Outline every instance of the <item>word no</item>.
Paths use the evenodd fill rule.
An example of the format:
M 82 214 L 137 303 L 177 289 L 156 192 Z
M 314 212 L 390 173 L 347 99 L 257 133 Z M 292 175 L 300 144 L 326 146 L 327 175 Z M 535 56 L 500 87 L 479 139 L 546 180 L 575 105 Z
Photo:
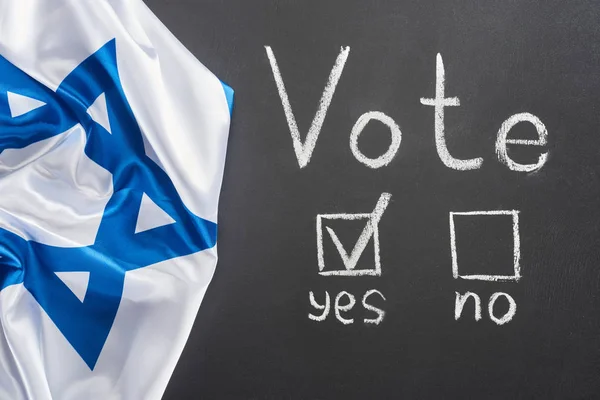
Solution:
M 393 159 L 400 148 L 402 133 L 397 123 L 390 117 L 379 111 L 369 111 L 360 116 L 351 131 L 350 138 L 350 148 L 355 158 L 368 167 L 376 169 L 388 165 Z M 342 47 L 331 71 L 316 112 L 304 142 L 302 142 L 296 121 L 275 56 L 270 46 L 265 47 L 292 138 L 294 150 L 301 169 L 309 163 L 329 107 L 341 76 L 350 51 L 350 47 Z M 540 119 L 531 113 L 523 112 L 511 116 L 503 122 L 498 132 L 495 147 L 498 160 L 514 171 L 531 172 L 539 169 L 546 163 L 548 152 L 541 153 L 535 164 L 520 164 L 511 159 L 507 152 L 507 145 L 547 146 L 547 129 Z M 438 53 L 436 59 L 436 83 L 435 98 L 420 98 L 421 104 L 434 108 L 434 128 L 437 154 L 446 167 L 461 171 L 479 169 L 484 159 L 480 157 L 464 160 L 455 158 L 450 154 L 446 144 L 444 116 L 446 107 L 460 107 L 459 97 L 445 97 L 445 71 L 442 56 Z M 370 158 L 364 155 L 358 147 L 358 139 L 367 124 L 374 119 L 390 128 L 391 142 L 386 152 L 377 158 Z M 508 134 L 513 127 L 520 122 L 530 122 L 536 129 L 538 138 L 533 140 L 508 138 Z
M 516 312 L 516 302 L 511 296 L 506 293 L 500 292 L 496 292 L 489 298 L 488 307 L 489 318 L 498 325 L 502 325 L 512 320 Z M 459 292 L 455 292 L 456 296 L 455 301 L 455 320 L 457 320 L 461 317 L 464 306 L 469 298 L 473 298 L 474 302 L 474 317 L 477 322 L 481 319 L 481 299 L 477 294 L 470 292 L 466 292 L 463 296 Z M 500 297 L 504 297 L 508 301 L 509 309 L 501 318 L 494 315 L 494 306 L 496 302 Z

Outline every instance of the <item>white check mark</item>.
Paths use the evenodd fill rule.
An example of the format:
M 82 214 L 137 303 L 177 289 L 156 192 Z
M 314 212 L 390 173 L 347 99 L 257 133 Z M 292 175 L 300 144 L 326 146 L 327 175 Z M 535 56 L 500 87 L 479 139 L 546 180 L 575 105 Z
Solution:
M 350 254 L 345 249 L 335 232 L 329 227 L 325 227 L 335 245 L 347 271 L 351 271 L 355 268 L 362 254 L 371 238 L 376 231 L 379 222 L 384 212 L 388 205 L 392 195 L 388 193 L 383 193 L 380 197 L 372 213 L 368 215 L 368 219 L 366 224 Z M 353 216 L 349 215 L 350 218 L 345 218 L 341 217 L 341 219 L 357 219 Z

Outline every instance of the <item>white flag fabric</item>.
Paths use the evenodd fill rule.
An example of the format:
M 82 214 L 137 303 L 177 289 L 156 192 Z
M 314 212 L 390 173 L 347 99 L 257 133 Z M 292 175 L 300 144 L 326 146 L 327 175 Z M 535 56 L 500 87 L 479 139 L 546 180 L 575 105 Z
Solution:
M 0 399 L 104 399 L 161 399 L 186 341 L 216 265 L 217 207 L 225 160 L 233 92 L 201 64 L 164 27 L 141 0 L 0 0 Z

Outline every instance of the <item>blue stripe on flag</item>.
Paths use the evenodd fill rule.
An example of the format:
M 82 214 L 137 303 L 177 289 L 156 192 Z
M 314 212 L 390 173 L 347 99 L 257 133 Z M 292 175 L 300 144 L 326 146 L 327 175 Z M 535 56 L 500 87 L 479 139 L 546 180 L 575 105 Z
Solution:
M 229 109 L 230 115 L 232 114 L 234 103 L 234 90 L 229 86 L 223 82 L 221 81 L 225 94 Z

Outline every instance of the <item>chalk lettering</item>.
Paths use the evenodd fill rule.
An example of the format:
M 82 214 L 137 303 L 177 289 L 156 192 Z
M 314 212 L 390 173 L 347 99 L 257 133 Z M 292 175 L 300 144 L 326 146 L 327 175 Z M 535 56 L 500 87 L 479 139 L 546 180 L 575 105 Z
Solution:
M 365 318 L 364 321 L 365 324 L 372 324 L 379 325 L 383 320 L 385 315 L 384 311 L 371 305 L 367 303 L 367 299 L 373 294 L 377 294 L 384 300 L 386 300 L 383 294 L 377 290 L 373 289 L 366 292 L 363 297 L 362 301 L 363 307 L 367 310 L 375 312 L 378 316 L 374 319 Z
M 350 147 L 353 154 L 358 161 L 371 168 L 376 169 L 388 165 L 394 158 L 400 146 L 402 134 L 400 129 L 393 119 L 381 112 L 375 111 L 371 111 L 360 116 L 352 129 L 350 139 Z M 358 148 L 358 138 L 367 124 L 374 119 L 384 124 L 390 129 L 391 137 L 391 142 L 387 151 L 379 157 L 374 159 L 366 157 Z
M 481 301 L 480 297 L 476 294 L 471 292 L 466 292 L 463 296 L 458 292 L 454 292 L 456 293 L 455 302 L 455 320 L 457 320 L 461 317 L 463 309 L 467 301 L 471 297 L 474 301 L 474 317 L 477 322 L 481 319 Z
M 349 54 L 350 47 L 342 47 L 333 67 L 330 73 L 329 78 L 326 84 L 315 115 L 304 142 L 302 142 L 297 124 L 276 59 L 274 54 L 270 46 L 265 46 L 266 52 L 269 59 L 273 74 L 277 87 L 293 142 L 294 149 L 300 168 L 304 168 L 309 163 L 329 107 Z
M 435 115 L 434 119 L 436 147 L 440 160 L 448 167 L 457 170 L 471 170 L 480 168 L 484 158 L 476 158 L 464 160 L 454 158 L 449 152 L 446 145 L 444 115 L 444 108 L 450 106 L 459 106 L 460 104 L 458 97 L 445 98 L 445 71 L 442 56 L 438 53 L 436 59 L 436 93 L 435 98 L 421 98 L 420 100 L 423 105 L 433 106 Z
M 347 325 L 354 323 L 354 319 L 347 319 L 341 316 L 341 312 L 345 312 L 349 311 L 354 307 L 355 303 L 355 297 L 351 294 L 345 291 L 341 291 L 336 297 L 335 302 L 335 313 L 337 318 L 342 324 Z M 345 305 L 340 305 L 340 301 L 343 296 L 348 297 L 348 303 Z
M 493 294 L 490 298 L 488 305 L 488 310 L 490 319 L 500 326 L 512 320 L 516 312 L 516 302 L 511 296 L 506 293 L 498 292 Z M 506 298 L 509 304 L 509 309 L 502 318 L 497 318 L 494 314 L 494 305 L 496 301 L 501 295 Z
M 509 157 L 507 150 L 507 144 L 513 144 L 535 146 L 543 146 L 547 145 L 547 129 L 540 119 L 534 115 L 529 113 L 520 113 L 511 116 L 503 123 L 498 133 L 496 143 L 496 151 L 499 160 L 506 165 L 510 169 L 514 171 L 525 172 L 532 172 L 541 168 L 547 160 L 548 152 L 540 153 L 537 163 L 533 164 L 521 164 L 514 161 Z M 535 126 L 539 138 L 535 140 L 511 139 L 507 138 L 508 133 L 514 126 L 521 122 L 528 122 Z
M 309 293 L 309 299 L 311 304 L 314 308 L 319 310 L 323 310 L 323 312 L 320 316 L 316 316 L 310 313 L 308 314 L 309 319 L 319 322 L 324 321 L 327 317 L 329 313 L 330 309 L 330 297 L 327 291 L 325 293 L 325 305 L 321 305 L 316 302 L 314 295 L 311 290 Z

